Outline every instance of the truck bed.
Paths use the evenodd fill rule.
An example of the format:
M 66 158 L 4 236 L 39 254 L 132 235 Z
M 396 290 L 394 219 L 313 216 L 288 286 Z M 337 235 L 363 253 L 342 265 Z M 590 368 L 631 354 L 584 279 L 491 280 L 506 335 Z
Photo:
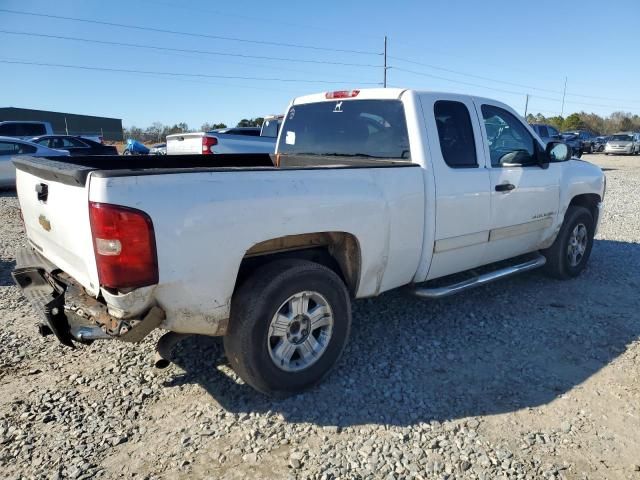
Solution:
M 144 156 L 121 156 L 117 155 L 58 157 L 21 157 L 14 160 L 16 168 L 46 180 L 56 181 L 67 185 L 84 186 L 89 174 L 94 172 L 94 176 L 101 177 L 139 176 L 147 175 L 206 172 L 233 170 L 275 169 L 344 168 L 364 167 L 369 168 L 392 167 L 409 167 L 418 165 L 403 161 L 347 157 L 340 158 L 332 157 L 296 155 L 284 157 L 276 168 L 276 154 L 240 154 L 188 155 Z

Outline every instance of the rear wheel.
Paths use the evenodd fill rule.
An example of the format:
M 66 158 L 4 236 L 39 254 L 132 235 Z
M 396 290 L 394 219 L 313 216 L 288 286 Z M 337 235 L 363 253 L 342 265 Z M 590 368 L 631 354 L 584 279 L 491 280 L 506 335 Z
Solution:
M 578 276 L 585 267 L 589 258 L 593 244 L 594 228 L 595 228 L 593 216 L 587 208 L 576 206 L 570 206 L 567 210 L 563 224 L 557 237 L 552 246 L 542 252 L 547 260 L 545 267 L 546 273 L 556 278 L 566 279 Z
M 309 387 L 321 380 L 337 362 L 347 342 L 351 321 L 350 300 L 345 284 L 338 275 L 324 266 L 308 261 L 292 259 L 275 261 L 260 268 L 237 289 L 232 301 L 229 333 L 224 338 L 225 353 L 236 373 L 248 384 L 262 393 L 281 396 L 296 393 Z

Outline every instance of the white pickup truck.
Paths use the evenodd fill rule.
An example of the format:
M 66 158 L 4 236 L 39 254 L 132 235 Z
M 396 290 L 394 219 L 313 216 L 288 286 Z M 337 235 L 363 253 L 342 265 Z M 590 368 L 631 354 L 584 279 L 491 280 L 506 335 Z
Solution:
M 213 154 L 256 153 L 274 153 L 280 124 L 283 116 L 269 116 L 264 119 L 263 125 L 259 127 L 240 127 L 219 129 L 208 132 L 201 132 L 174 134 L 166 136 L 166 155 L 202 154 L 206 155 Z
M 571 278 L 582 272 L 589 258 L 605 192 L 605 177 L 598 166 L 571 158 L 565 143 L 543 143 L 510 107 L 492 100 L 461 95 L 397 89 L 373 89 L 322 93 L 298 98 L 290 104 L 281 130 L 275 155 L 178 156 L 159 159 L 92 157 L 17 160 L 17 189 L 30 247 L 19 252 L 13 278 L 46 319 L 42 333 L 53 332 L 66 345 L 104 338 L 137 341 L 156 328 L 170 330 L 159 342 L 158 363 L 165 363 L 171 344 L 185 334 L 222 335 L 229 362 L 246 383 L 267 394 L 294 393 L 319 381 L 337 361 L 346 343 L 351 325 L 350 299 L 368 297 L 403 286 L 422 298 L 438 298 L 539 266 L 556 278 Z

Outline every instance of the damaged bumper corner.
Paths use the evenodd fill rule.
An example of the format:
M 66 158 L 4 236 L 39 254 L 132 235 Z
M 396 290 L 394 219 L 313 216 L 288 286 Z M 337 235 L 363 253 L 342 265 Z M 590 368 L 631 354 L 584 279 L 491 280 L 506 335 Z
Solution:
M 18 252 L 15 270 L 12 273 L 12 277 L 30 303 L 41 313 L 43 322 L 40 327 L 40 332 L 44 335 L 53 333 L 62 344 L 73 347 L 73 341 L 87 343 L 99 339 L 117 339 L 130 342 L 138 342 L 161 324 L 165 317 L 164 311 L 156 306 L 151 307 L 146 313 L 135 318 L 118 318 L 109 314 L 107 306 L 85 292 L 83 287 L 66 274 L 56 272 L 56 267 L 31 248 L 24 248 Z

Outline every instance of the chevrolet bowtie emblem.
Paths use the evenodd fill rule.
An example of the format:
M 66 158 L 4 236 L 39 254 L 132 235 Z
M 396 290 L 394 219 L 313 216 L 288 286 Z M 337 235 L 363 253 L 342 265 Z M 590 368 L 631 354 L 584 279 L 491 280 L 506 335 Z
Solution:
M 45 231 L 50 231 L 51 229 L 51 224 L 49 220 L 43 215 L 40 215 L 39 218 L 39 222 L 43 229 L 47 230 Z

